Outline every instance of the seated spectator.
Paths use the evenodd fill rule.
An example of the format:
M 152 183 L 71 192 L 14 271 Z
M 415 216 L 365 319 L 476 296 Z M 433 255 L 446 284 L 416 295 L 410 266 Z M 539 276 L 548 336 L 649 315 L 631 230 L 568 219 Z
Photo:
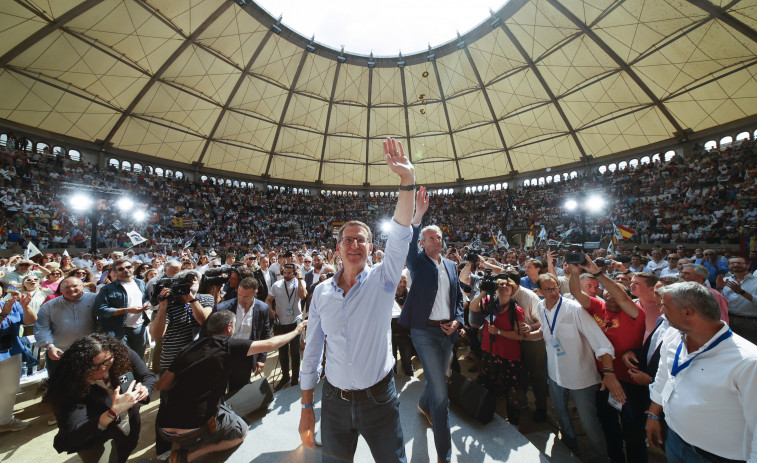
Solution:
M 141 429 L 140 406 L 149 402 L 151 393 L 155 385 L 155 377 L 136 354 L 116 339 L 103 334 L 92 334 L 76 341 L 63 353 L 58 367 L 43 387 L 44 393 L 43 402 L 50 405 L 56 417 L 59 430 L 54 439 L 54 447 L 58 452 L 77 453 L 84 463 L 103 461 L 125 463 L 138 443 Z M 120 389 L 120 377 L 131 372 L 134 380 Z

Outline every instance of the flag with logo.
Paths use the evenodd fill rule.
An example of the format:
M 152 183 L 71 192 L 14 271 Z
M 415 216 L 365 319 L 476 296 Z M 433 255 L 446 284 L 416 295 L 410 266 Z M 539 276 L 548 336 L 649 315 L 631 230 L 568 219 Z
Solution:
M 135 231 L 131 231 L 126 234 L 134 246 L 138 245 L 144 242 L 148 241 L 148 240 Z
M 40 250 L 30 241 L 29 242 L 24 252 L 24 260 L 27 260 L 36 255 L 41 254 L 42 254 Z

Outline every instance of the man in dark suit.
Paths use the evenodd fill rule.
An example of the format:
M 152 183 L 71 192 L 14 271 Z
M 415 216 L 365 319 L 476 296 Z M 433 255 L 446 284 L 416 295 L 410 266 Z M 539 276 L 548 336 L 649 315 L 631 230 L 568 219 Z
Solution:
M 250 339 L 254 341 L 267 340 L 270 336 L 269 311 L 268 305 L 256 298 L 258 287 L 258 282 L 255 278 L 247 277 L 240 282 L 237 291 L 237 298 L 222 302 L 216 307 L 217 311 L 227 310 L 236 314 L 236 323 L 232 338 Z M 230 395 L 250 382 L 251 375 L 262 372 L 268 354 L 264 352 L 247 357 L 245 361 L 245 367 L 231 372 L 229 383 Z
M 421 230 L 420 225 L 423 216 L 428 209 L 429 201 L 425 188 L 421 187 L 416 198 L 416 211 L 412 221 L 413 233 L 406 262 L 413 282 L 399 319 L 400 324 L 411 329 L 412 340 L 423 367 L 426 384 L 418 406 L 420 411 L 432 425 L 438 461 L 451 461 L 451 446 L 446 375 L 452 356 L 453 345 L 458 336 L 458 329 L 463 323 L 463 300 L 455 262 L 441 257 L 442 244 L 442 233 L 438 226 L 427 226 Z M 423 249 L 418 249 L 419 235 Z

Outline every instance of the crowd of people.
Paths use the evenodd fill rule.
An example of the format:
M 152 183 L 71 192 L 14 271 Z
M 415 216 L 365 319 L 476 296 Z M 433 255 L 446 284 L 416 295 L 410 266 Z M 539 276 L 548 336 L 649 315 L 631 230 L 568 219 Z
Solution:
M 48 371 L 43 397 L 59 429 L 54 444 L 58 452 L 77 453 L 83 461 L 126 461 L 141 433 L 139 407 L 160 392 L 155 434 L 155 454 L 184 462 L 240 444 L 247 434 L 247 424 L 223 403 L 265 368 L 268 352 L 278 349 L 282 373 L 273 390 L 299 385 L 303 394 L 299 432 L 306 447 L 314 445 L 313 391 L 323 376 L 321 425 L 324 460 L 351 460 L 358 435 L 363 435 L 377 461 L 406 461 L 394 378 L 401 363 L 404 374 L 413 375 L 413 355 L 423 367 L 425 387 L 417 407 L 432 428 L 438 461 L 452 460 L 446 371 L 460 369 L 455 351 L 469 345 L 479 384 L 504 398 L 507 420 L 516 427 L 530 406 L 528 390 L 533 393 L 533 422 L 545 421 L 551 411 L 559 425 L 562 442 L 576 454 L 580 453 L 568 401 L 572 399 L 589 442 L 589 461 L 645 462 L 648 445 L 663 446 L 670 462 L 757 460 L 757 251 L 744 256 L 720 245 L 750 240 L 757 218 L 752 143 L 689 160 L 677 156 L 669 162 L 536 187 L 443 197 L 416 187 L 413 167 L 397 143 L 386 140 L 387 166 L 399 177 L 399 193 L 393 197 L 317 196 L 236 188 L 61 163 L 52 169 L 12 159 L 17 177 L 6 178 L 4 188 L 6 231 L 9 242 L 54 242 L 86 245 L 87 221 L 72 221 L 57 182 L 89 183 L 127 190 L 155 214 L 143 230 L 150 244 L 107 255 L 42 253 L 0 260 L 2 294 L 0 318 L 0 432 L 24 430 L 30 424 L 12 416 L 22 365 Z M 539 230 L 543 224 L 549 238 L 598 240 L 618 222 L 636 230 L 636 240 L 658 245 L 644 251 L 632 241 L 587 254 L 578 249 L 508 246 L 480 253 L 473 247 L 446 247 L 446 242 L 484 239 L 506 219 L 512 227 Z M 585 237 L 576 218 L 561 208 L 562 200 L 591 188 L 613 191 L 612 212 L 590 219 Z M 123 232 L 111 226 L 101 237 L 105 246 Z M 367 419 L 354 427 L 346 418 L 357 408 Z M 120 221 L 117 210 L 107 209 L 102 216 Z M 193 230 L 177 227 L 176 217 L 192 224 Z M 392 217 L 378 240 L 379 222 Z M 719 424 L 703 433 L 701 422 Z
M 68 200 L 72 190 L 62 188 L 62 183 L 80 184 L 111 189 L 127 195 L 148 214 L 145 223 L 135 223 L 111 205 L 102 209 L 99 218 L 98 248 L 113 248 L 131 244 L 126 233 L 134 228 L 149 241 L 141 246 L 162 250 L 188 243 L 221 251 L 248 246 L 274 247 L 333 246 L 333 231 L 347 220 L 361 220 L 376 229 L 390 216 L 395 199 L 394 195 L 314 195 L 276 188 L 238 187 L 219 183 L 120 170 L 112 166 L 105 169 L 59 157 L 44 156 L 18 151 L 0 153 L 6 175 L 2 177 L 0 247 L 24 246 L 29 240 L 41 248 L 90 247 L 90 217 L 74 213 Z M 631 242 L 669 245 L 682 243 L 739 244 L 757 235 L 757 202 L 754 185 L 757 163 L 753 140 L 743 140 L 722 150 L 695 150 L 695 154 L 612 171 L 585 173 L 564 181 L 528 186 L 510 185 L 509 189 L 431 196 L 431 207 L 440 212 L 430 220 L 440 226 L 449 242 L 490 241 L 491 233 L 531 230 L 538 234 L 544 225 L 548 240 L 597 241 L 612 235 L 614 223 L 636 231 Z M 565 199 L 585 200 L 585 192 L 597 192 L 607 202 L 606 210 L 576 212 L 564 208 Z

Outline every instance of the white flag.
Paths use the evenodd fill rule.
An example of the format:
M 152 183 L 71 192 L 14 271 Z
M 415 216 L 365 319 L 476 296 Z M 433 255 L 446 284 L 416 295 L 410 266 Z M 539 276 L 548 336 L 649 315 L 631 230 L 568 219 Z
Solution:
M 148 240 L 135 231 L 131 231 L 127 233 L 127 235 L 134 246 L 138 245 L 144 242 L 148 241 Z
M 41 254 L 42 254 L 40 250 L 30 241 L 27 246 L 24 252 L 24 260 L 27 260 L 36 255 Z
M 118 220 L 117 220 L 112 223 L 112 226 L 118 230 L 120 230 L 122 227 L 121 222 Z
M 64 251 L 62 255 L 62 257 L 67 256 L 71 257 L 70 256 L 67 250 L 67 249 L 65 250 Z

